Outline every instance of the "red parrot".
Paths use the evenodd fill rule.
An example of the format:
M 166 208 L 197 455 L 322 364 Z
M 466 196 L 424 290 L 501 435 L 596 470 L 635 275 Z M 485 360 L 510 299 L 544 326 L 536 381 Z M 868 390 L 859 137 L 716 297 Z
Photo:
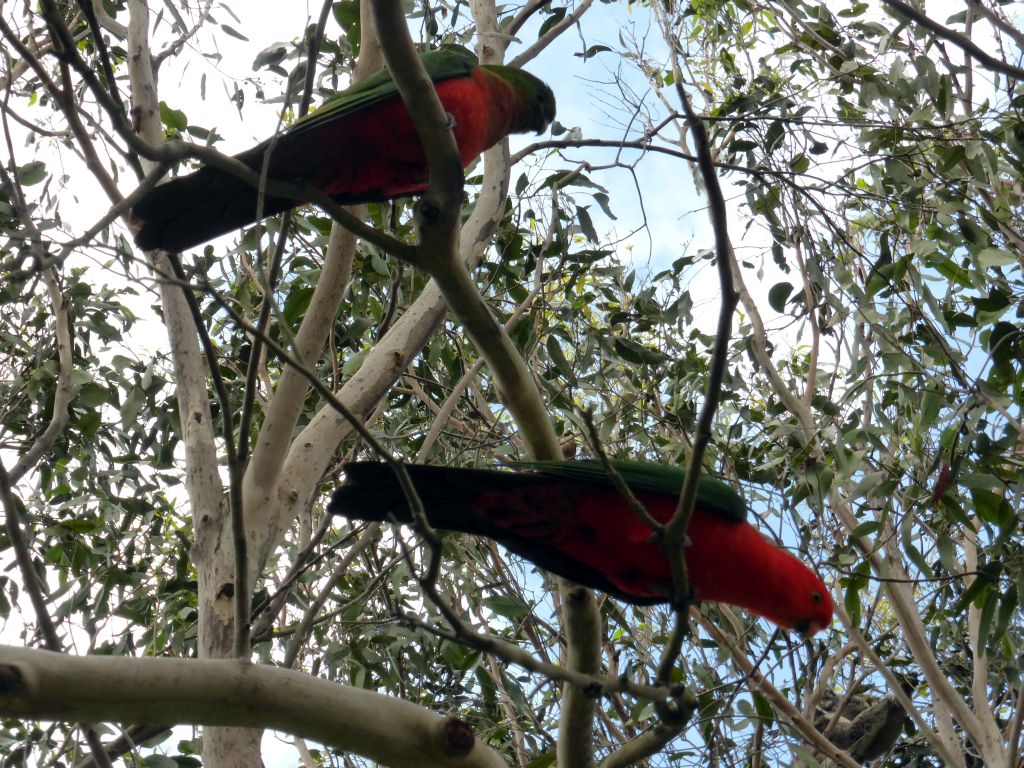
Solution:
M 422 192 L 427 186 L 428 169 L 419 138 L 393 80 L 385 70 L 327 100 L 317 111 L 300 120 L 276 137 L 234 156 L 254 171 L 261 172 L 267 151 L 271 152 L 268 170 L 269 179 L 307 182 L 340 203 L 380 201 Z M 549 87 L 530 74 L 515 67 L 479 65 L 471 52 L 455 46 L 422 54 L 422 61 L 450 118 L 464 166 L 510 133 L 544 130 L 555 117 L 555 99 Z M 135 240 L 141 249 L 184 250 L 257 220 L 258 190 L 234 175 L 209 166 L 154 188 L 137 203 L 132 212 L 142 223 Z M 285 211 L 307 201 L 265 195 L 262 212 L 266 216 Z
M 648 526 L 629 508 L 597 461 L 553 461 L 521 463 L 528 471 L 503 471 L 406 465 L 432 527 L 486 536 L 548 571 L 637 605 L 669 602 L 671 587 L 670 565 Z M 821 579 L 797 558 L 771 543 L 746 521 L 746 504 L 732 488 L 709 477 L 702 477 L 688 533 L 691 544 L 684 552 L 695 600 L 727 603 L 742 607 L 779 625 L 809 636 L 830 625 L 834 603 Z M 411 514 L 392 468 L 382 463 L 361 462 L 344 465 L 345 483 L 336 489 L 327 510 L 353 519 L 411 521 Z M 674 513 L 685 474 L 681 469 L 642 462 L 615 462 L 614 466 L 654 519 L 666 523 Z

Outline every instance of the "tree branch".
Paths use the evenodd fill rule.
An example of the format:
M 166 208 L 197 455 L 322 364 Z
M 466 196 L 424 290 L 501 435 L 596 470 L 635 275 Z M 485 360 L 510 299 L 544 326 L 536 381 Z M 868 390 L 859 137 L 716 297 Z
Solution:
M 952 43 L 976 60 L 987 69 L 998 72 L 1018 80 L 1024 80 L 1024 68 L 1010 64 L 987 53 L 965 35 L 950 29 L 933 20 L 924 13 L 902 0 L 883 0 L 884 3 L 921 26 L 927 29 L 937 36 Z
M 943 672 L 928 641 L 922 619 L 916 610 L 907 584 L 900 580 L 888 580 L 896 563 L 880 557 L 871 541 L 866 536 L 858 536 L 852 541 L 871 565 L 872 570 L 883 578 L 883 587 L 898 620 L 904 631 L 906 640 L 935 695 L 948 704 L 955 718 L 979 746 L 986 743 L 981 724 Z M 771 384 L 773 390 L 797 421 L 799 429 L 796 433 L 814 455 L 820 454 L 821 448 L 810 445 L 817 432 L 811 412 L 786 384 L 766 349 L 767 338 L 760 312 L 743 283 L 738 263 L 732 254 L 730 261 L 741 300 L 754 331 L 750 349 Z M 857 519 L 846 500 L 833 488 L 829 494 L 829 503 L 848 531 L 852 532 L 862 521 Z M 943 750 L 952 755 L 958 752 L 956 744 L 942 740 L 934 744 L 937 751 Z
M 593 0 L 581 0 L 573 10 L 545 32 L 545 34 L 511 60 L 510 65 L 520 67 L 533 59 L 569 27 L 577 23 L 584 13 L 591 7 Z
M 274 533 L 295 518 L 295 508 L 281 488 L 282 470 L 291 447 L 295 426 L 302 411 L 309 385 L 297 369 L 288 366 L 282 373 L 267 408 L 244 483 L 244 491 L 254 536 L 254 562 L 262 569 L 278 541 Z M 357 236 L 336 217 L 329 238 L 321 274 L 295 337 L 292 351 L 303 366 L 312 365 L 321 355 L 337 315 L 339 305 L 350 280 L 356 252 Z M 375 38 L 365 27 L 354 82 L 361 82 L 379 68 L 380 57 Z M 366 207 L 345 209 L 350 219 L 363 223 Z M 268 324 L 261 317 L 256 338 L 260 346 Z M 364 25 L 371 16 L 367 5 L 359 9 Z M 275 300 L 271 290 L 264 297 L 268 307 Z M 311 69 L 315 62 L 310 58 L 308 65 Z
M 431 226 L 454 233 L 462 198 L 464 174 L 449 116 L 445 112 L 431 80 L 414 48 L 406 18 L 400 0 L 376 0 L 372 5 L 380 45 L 389 70 L 419 136 L 428 165 L 429 186 L 418 204 L 419 209 L 430 209 Z
M 73 367 L 71 327 L 67 304 L 58 284 L 54 270 L 44 269 L 41 275 L 49 297 L 54 321 L 54 334 L 58 360 L 58 369 L 54 387 L 54 395 L 50 419 L 45 429 L 19 459 L 9 473 L 9 482 L 13 487 L 49 451 L 66 427 L 69 419 L 69 408 Z M 30 234 L 31 239 L 30 250 L 38 261 L 43 253 L 42 236 L 27 209 L 23 195 L 16 179 L 10 176 L 4 168 L 0 167 L 0 184 L 23 225 Z M 13 168 L 14 160 L 12 155 L 11 162 Z
M 506 764 L 495 752 L 475 738 L 467 725 L 455 717 L 443 718 L 409 702 L 368 691 L 340 685 L 289 670 L 235 660 L 190 660 L 97 656 L 73 657 L 46 651 L 0 646 L 0 711 L 4 716 L 72 721 L 93 720 L 121 722 L 168 723 L 274 728 L 357 754 L 395 768 L 413 765 L 437 768 L 505 768 Z
M 696 503 L 698 486 L 703 469 L 703 457 L 711 438 L 711 428 L 721 395 L 722 383 L 726 369 L 733 314 L 739 300 L 730 269 L 731 244 L 728 234 L 728 217 L 724 197 L 718 180 L 706 127 L 694 111 L 682 84 L 683 79 L 678 62 L 678 51 L 673 51 L 672 62 L 677 94 L 686 117 L 687 125 L 694 137 L 700 174 L 707 191 L 711 223 L 715 236 L 715 250 L 721 296 L 720 310 L 704 399 L 699 416 L 678 504 L 672 519 L 666 524 L 661 544 L 669 561 L 672 575 L 672 606 L 676 613 L 676 625 L 659 661 L 658 680 L 668 680 L 688 630 L 688 609 L 692 599 L 692 591 L 686 565 L 685 548 L 688 544 L 687 529 Z
M 810 721 L 805 718 L 798 708 L 783 695 L 757 668 L 743 651 L 720 629 L 712 622 L 698 614 L 697 619 L 703 629 L 709 633 L 716 643 L 726 648 L 739 668 L 768 699 L 777 711 L 783 715 L 794 727 L 804 740 L 819 750 L 829 759 L 847 768 L 859 768 L 859 764 L 846 752 L 839 748 L 817 730 Z

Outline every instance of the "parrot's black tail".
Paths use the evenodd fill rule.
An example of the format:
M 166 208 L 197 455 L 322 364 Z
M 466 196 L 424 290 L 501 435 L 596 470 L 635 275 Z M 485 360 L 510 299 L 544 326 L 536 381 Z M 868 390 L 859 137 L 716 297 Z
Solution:
M 663 602 L 663 597 L 646 598 L 624 593 L 601 571 L 562 551 L 558 542 L 565 537 L 566 515 L 570 515 L 584 487 L 580 483 L 535 473 L 418 465 L 405 465 L 429 521 L 435 529 L 464 532 L 491 538 L 509 550 L 550 572 L 641 604 Z M 359 520 L 410 522 L 412 518 L 406 498 L 391 467 L 383 463 L 361 462 L 344 465 L 345 483 L 336 489 L 328 506 L 328 512 Z
M 538 477 L 523 473 L 478 469 L 462 469 L 438 466 L 409 464 L 406 468 L 432 526 L 445 529 L 493 536 L 494 526 L 488 519 L 473 512 L 472 505 L 474 499 L 485 492 L 512 491 L 543 481 Z M 328 506 L 329 513 L 360 520 L 411 522 L 412 516 L 404 493 L 393 470 L 387 464 L 374 462 L 358 462 L 344 465 L 345 483 L 336 489 Z
M 172 180 L 153 189 L 137 203 L 131 213 L 143 223 L 135 238 L 138 246 L 144 250 L 161 249 L 172 252 L 180 252 L 257 221 L 258 194 L 256 189 L 239 178 L 218 168 L 207 166 L 193 173 Z M 302 202 L 287 198 L 263 196 L 262 216 L 269 216 L 292 208 Z

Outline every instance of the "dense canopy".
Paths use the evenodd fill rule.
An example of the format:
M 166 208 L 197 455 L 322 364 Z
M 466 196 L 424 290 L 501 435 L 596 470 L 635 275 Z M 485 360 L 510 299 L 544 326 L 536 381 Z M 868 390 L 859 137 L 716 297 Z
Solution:
M 83 765 L 106 749 L 117 764 L 236 765 L 543 766 L 872 765 L 1015 768 L 1024 753 L 1021 468 L 1024 464 L 1022 311 L 1024 234 L 1024 18 L 1016 3 L 880 0 L 654 3 L 352 2 L 43 0 L 5 4 L 0 15 L 0 503 L 5 519 L 0 611 L 3 624 L 0 756 L 5 764 Z M 484 536 L 438 537 L 425 527 L 349 521 L 325 510 L 346 462 L 393 460 L 471 469 L 535 460 L 595 459 L 599 456 L 702 471 L 735 489 L 753 527 L 820 575 L 835 602 L 835 622 L 808 641 L 726 604 L 632 605 L 561 581 Z M 214 165 L 274 135 L 387 64 L 424 144 L 431 184 L 421 194 L 350 208 L 305 205 L 176 254 L 137 249 L 131 208 L 163 177 Z M 558 117 L 543 135 L 517 135 L 461 169 L 449 120 L 418 68 L 415 50 L 452 44 L 543 79 L 558 101 Z M 684 516 L 651 532 L 679 554 L 695 488 L 682 484 Z M 680 554 L 669 563 L 677 595 L 689 585 Z M 310 141 L 301 153 L 315 165 L 331 150 Z

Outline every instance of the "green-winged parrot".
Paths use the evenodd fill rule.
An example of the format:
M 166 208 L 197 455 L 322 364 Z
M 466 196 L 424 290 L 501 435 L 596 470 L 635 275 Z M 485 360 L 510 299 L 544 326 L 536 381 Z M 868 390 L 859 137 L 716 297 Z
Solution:
M 268 177 L 276 180 L 306 182 L 341 203 L 380 201 L 422 192 L 427 186 L 428 169 L 420 140 L 390 74 L 383 70 L 339 94 L 277 136 L 235 156 L 252 170 L 260 173 L 269 149 Z M 555 117 L 555 100 L 550 88 L 531 74 L 514 67 L 478 64 L 472 53 L 461 47 L 450 47 L 422 54 L 422 61 L 449 116 L 464 166 L 510 133 L 544 130 Z M 140 248 L 182 251 L 257 220 L 258 190 L 228 172 L 209 166 L 154 188 L 135 205 L 132 212 L 141 225 L 135 237 Z M 268 216 L 302 204 L 303 200 L 264 196 L 262 214 Z
M 671 589 L 670 565 L 652 532 L 615 489 L 601 464 L 593 461 L 554 461 L 520 463 L 524 471 L 465 469 L 418 465 L 406 465 L 432 527 L 487 536 L 546 570 L 631 603 L 642 605 L 669 602 Z M 691 544 L 684 552 L 695 600 L 727 603 L 742 607 L 779 625 L 809 635 L 831 625 L 833 604 L 825 583 L 795 556 L 771 543 L 746 521 L 746 503 L 732 488 L 712 478 L 702 476 L 688 534 Z M 383 463 L 359 462 L 343 466 L 345 482 L 335 490 L 328 511 L 353 519 L 411 521 L 411 513 L 393 470 Z M 685 473 L 679 468 L 639 462 L 615 462 L 615 467 L 653 518 L 664 523 L 674 515 Z

